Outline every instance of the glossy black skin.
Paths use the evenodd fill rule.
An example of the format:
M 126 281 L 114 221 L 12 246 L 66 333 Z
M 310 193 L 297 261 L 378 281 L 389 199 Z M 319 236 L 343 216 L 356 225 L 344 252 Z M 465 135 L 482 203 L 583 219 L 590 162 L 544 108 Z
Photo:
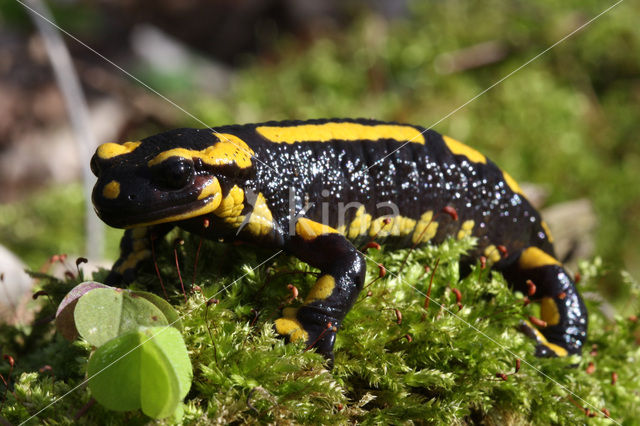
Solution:
M 337 205 L 352 202 L 362 203 L 374 218 L 390 214 L 389 208 L 375 208 L 380 202 L 391 202 L 398 206 L 400 215 L 418 220 L 425 211 L 433 211 L 439 228 L 432 241 L 437 243 L 458 232 L 461 223 L 470 219 L 475 221 L 472 235 L 478 237 L 478 246 L 467 258 L 472 261 L 481 255 L 488 245 L 504 245 L 507 254 L 492 267 L 502 271 L 514 289 L 526 292 L 526 279 L 532 279 L 539 289 L 534 298 L 551 297 L 556 301 L 561 319 L 558 325 L 540 330 L 549 341 L 564 348 L 570 353 L 580 353 L 586 337 L 587 313 L 572 281 L 562 266 L 550 265 L 526 270 L 517 265 L 520 254 L 526 247 L 537 247 L 554 257 L 553 248 L 541 226 L 540 215 L 523 196 L 513 191 L 504 180 L 502 172 L 490 159 L 484 164 L 473 162 L 464 155 L 452 154 L 439 133 L 414 126 L 424 133 L 426 144 L 407 143 L 391 140 L 332 141 L 328 142 L 303 141 L 293 144 L 269 142 L 254 130 L 259 125 L 291 126 L 332 122 L 351 122 L 375 125 L 380 121 L 360 120 L 322 120 L 279 122 L 220 127 L 213 129 L 179 129 L 146 138 L 135 152 L 106 160 L 95 157 L 92 163 L 99 179 L 94 190 L 93 201 L 99 216 L 109 224 L 122 227 L 138 223 L 147 213 L 149 222 L 161 217 L 183 198 L 192 200 L 197 197 L 199 180 L 211 175 L 218 177 L 224 196 L 234 184 L 249 194 L 262 193 L 277 225 L 269 235 L 258 238 L 246 230 L 229 225 L 214 214 L 205 215 L 212 225 L 204 229 L 202 216 L 175 223 L 149 226 L 147 235 L 165 233 L 174 224 L 212 239 L 243 240 L 288 251 L 336 280 L 336 287 L 328 298 L 305 305 L 297 312 L 297 317 L 319 352 L 331 358 L 335 333 L 325 333 L 325 337 L 316 341 L 329 322 L 338 327 L 355 301 L 364 281 L 365 265 L 362 255 L 354 247 L 371 239 L 368 235 L 359 237 L 352 243 L 340 234 L 321 235 L 310 241 L 292 232 L 296 214 L 304 210 L 304 217 L 337 228 L 341 225 Z M 196 162 L 186 185 L 168 189 L 161 176 L 168 173 L 149 170 L 145 163 L 159 153 L 174 148 L 201 150 L 218 142 L 212 131 L 238 136 L 255 152 L 250 168 L 227 166 L 213 168 Z M 138 265 L 123 272 L 115 272 L 132 251 L 132 231 L 128 229 L 122 242 L 122 255 L 109 278 L 110 283 L 133 280 Z M 104 184 L 115 178 L 123 185 L 122 191 L 134 197 L 121 196 L 118 200 L 107 200 L 101 195 Z M 393 247 L 411 247 L 410 236 L 375 240 Z M 446 206 L 453 207 L 459 216 L 457 220 L 442 211 Z M 537 354 L 544 356 L 555 354 L 541 343 Z M 352 207 L 345 215 L 347 227 L 357 210 Z M 248 214 L 252 208 L 250 198 L 241 214 Z M 380 160 L 402 146 L 387 158 Z

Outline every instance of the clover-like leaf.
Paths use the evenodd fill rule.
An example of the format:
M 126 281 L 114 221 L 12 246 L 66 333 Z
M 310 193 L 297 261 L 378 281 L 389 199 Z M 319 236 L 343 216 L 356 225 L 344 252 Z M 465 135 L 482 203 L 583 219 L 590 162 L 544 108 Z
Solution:
M 87 281 L 77 285 L 64 297 L 57 310 L 55 323 L 58 330 L 66 340 L 73 341 L 78 337 L 78 330 L 77 330 L 74 318 L 74 313 L 76 305 L 79 299 L 90 291 L 101 288 L 110 288 L 102 283 L 91 281 Z
M 149 292 L 139 291 L 134 290 L 130 292 L 133 294 L 144 298 L 155 305 L 159 309 L 162 311 L 168 322 L 168 324 L 178 329 L 179 331 L 183 329 L 182 322 L 178 313 L 169 302 L 157 295 Z
M 155 418 L 164 418 L 177 413 L 191 385 L 192 369 L 185 344 L 179 331 L 172 327 L 151 327 L 121 335 L 99 347 L 89 361 L 88 367 L 89 387 L 93 396 L 99 403 L 112 410 L 127 411 L 141 408 L 146 415 Z
M 75 323 L 79 334 L 92 345 L 99 347 L 114 338 L 130 331 L 135 331 L 141 326 L 160 326 L 169 324 L 167 319 L 161 310 L 148 300 L 129 291 L 117 288 L 100 288 L 87 293 L 78 300 L 74 313 Z

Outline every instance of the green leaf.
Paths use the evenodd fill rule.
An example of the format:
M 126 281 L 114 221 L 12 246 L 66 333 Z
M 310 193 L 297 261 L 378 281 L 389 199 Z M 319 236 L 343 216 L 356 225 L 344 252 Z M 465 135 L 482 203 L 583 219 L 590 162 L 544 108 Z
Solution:
M 158 357 L 163 356 L 170 363 L 171 369 L 177 379 L 178 391 L 178 399 L 181 400 L 186 396 L 191 386 L 192 378 L 192 367 L 184 341 L 180 332 L 174 328 L 165 329 L 165 327 L 155 327 L 153 328 L 148 328 L 143 331 L 149 338 L 153 337 L 154 344 L 148 349 L 157 351 Z M 153 376 L 154 370 L 147 367 L 149 374 Z
M 74 319 L 74 313 L 76 305 L 79 299 L 90 291 L 100 288 L 110 288 L 107 286 L 98 282 L 89 281 L 78 284 L 64 297 L 57 310 L 55 323 L 58 330 L 66 340 L 73 341 L 78 337 L 78 331 Z
M 118 337 L 99 347 L 90 359 L 88 365 L 88 373 L 89 379 L 88 386 L 96 400 L 107 408 L 118 411 L 128 411 L 140 408 L 140 398 L 141 376 L 139 369 L 143 350 L 135 349 L 143 339 L 143 335 L 139 332 L 131 332 Z
M 80 298 L 75 309 L 74 315 L 76 326 L 80 335 L 92 345 L 99 347 L 114 338 L 130 331 L 135 331 L 141 326 L 160 326 L 169 324 L 167 319 L 161 310 L 146 299 L 138 296 L 126 290 L 106 288 L 104 289 L 96 289 L 86 294 Z
M 164 299 L 157 295 L 153 293 L 142 291 L 131 291 L 132 294 L 143 298 L 154 304 L 156 307 L 162 311 L 168 322 L 168 324 L 178 329 L 179 331 L 183 329 L 182 322 L 179 315 L 172 305 Z
M 146 415 L 155 418 L 163 418 L 176 414 L 191 385 L 192 369 L 185 344 L 179 331 L 172 327 L 153 327 L 124 334 L 106 343 L 97 349 L 88 364 L 89 386 L 93 396 L 99 403 L 110 409 L 118 411 L 127 411 L 141 408 Z

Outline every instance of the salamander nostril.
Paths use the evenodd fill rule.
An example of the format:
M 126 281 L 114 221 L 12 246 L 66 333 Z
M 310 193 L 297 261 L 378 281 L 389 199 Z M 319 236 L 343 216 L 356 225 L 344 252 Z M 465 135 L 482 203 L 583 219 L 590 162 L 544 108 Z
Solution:
M 127 200 L 134 201 L 136 199 L 136 195 L 134 194 L 129 194 L 127 198 L 129 199 Z

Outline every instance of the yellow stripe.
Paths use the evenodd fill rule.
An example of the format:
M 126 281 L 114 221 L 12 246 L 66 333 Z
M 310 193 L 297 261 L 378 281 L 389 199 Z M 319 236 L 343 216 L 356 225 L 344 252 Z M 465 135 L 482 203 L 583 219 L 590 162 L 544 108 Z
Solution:
M 262 193 L 258 193 L 252 210 L 247 225 L 249 232 L 256 236 L 263 236 L 269 234 L 275 227 L 272 214 Z
M 534 333 L 536 335 L 536 339 L 538 343 L 542 344 L 550 349 L 559 357 L 564 357 L 568 355 L 568 351 L 564 348 L 556 344 L 549 342 L 543 334 L 536 328 L 527 321 L 525 321 L 529 327 Z
M 218 179 L 214 177 L 203 187 L 199 196 L 198 197 L 198 201 L 208 197 L 216 194 L 221 193 L 221 188 Z
M 214 213 L 217 216 L 223 218 L 229 218 L 227 217 L 237 218 L 241 213 L 244 207 L 244 192 L 241 188 L 236 185 L 234 185 L 229 191 L 226 197 L 221 200 L 220 204 Z
M 546 341 L 544 344 L 550 349 L 559 357 L 564 357 L 568 355 L 568 351 L 564 348 L 556 344 Z
M 213 197 L 207 203 L 200 208 L 183 213 L 159 219 L 153 221 L 136 224 L 125 227 L 128 228 L 132 228 L 142 226 L 147 226 L 170 222 L 180 221 L 210 213 L 214 211 L 220 205 L 221 199 L 221 193 L 217 193 L 211 196 Z
M 424 144 L 425 140 L 420 131 L 410 126 L 389 124 L 378 124 L 370 125 L 348 122 L 331 122 L 322 124 L 307 124 L 292 126 L 258 126 L 256 131 L 271 142 L 292 144 L 296 142 L 316 141 L 325 142 L 332 140 L 352 141 L 361 140 L 371 140 L 390 139 L 402 142 L 411 141 L 409 142 Z
M 519 262 L 519 266 L 524 269 L 531 269 L 544 266 L 551 265 L 561 265 L 560 262 L 553 257 L 536 247 L 529 247 L 523 251 L 520 257 Z
M 541 221 L 541 226 L 543 229 L 546 235 L 549 242 L 552 243 L 554 242 L 550 229 L 545 221 Z
M 518 184 L 507 172 L 503 170 L 502 173 L 503 173 L 503 177 L 505 181 L 511 190 L 515 193 L 517 193 L 521 195 L 524 195 L 521 188 L 520 188 Z
M 486 164 L 487 161 L 485 156 L 476 150 L 452 138 L 443 135 L 443 139 L 451 152 L 456 155 L 462 155 L 466 157 L 473 162 Z
M 163 152 L 157 155 L 147 163 L 149 167 L 153 166 L 162 162 L 171 157 L 180 157 L 188 159 L 195 158 L 199 158 L 206 164 L 215 166 L 228 165 L 234 164 L 241 168 L 247 168 L 252 165 L 251 158 L 254 152 L 246 143 L 235 135 L 218 133 L 216 135 L 220 140 L 211 146 L 199 151 L 180 148 L 171 149 Z
M 298 235 L 307 241 L 312 240 L 321 235 L 333 233 L 338 233 L 338 231 L 331 227 L 311 220 L 306 218 L 299 218 L 296 224 L 295 230 L 297 235 Z

